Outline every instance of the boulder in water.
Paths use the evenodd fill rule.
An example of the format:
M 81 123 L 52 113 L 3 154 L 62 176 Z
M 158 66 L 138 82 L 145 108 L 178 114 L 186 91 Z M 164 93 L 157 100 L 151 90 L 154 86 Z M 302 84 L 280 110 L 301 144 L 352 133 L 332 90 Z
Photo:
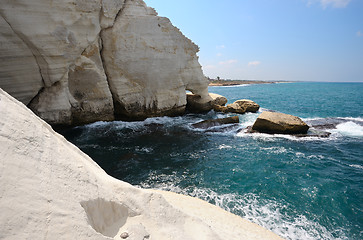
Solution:
M 245 99 L 241 99 L 243 100 L 238 100 L 234 102 L 234 103 L 239 105 L 241 108 L 245 108 L 246 110 L 246 112 L 257 112 L 259 110 L 260 106 L 258 104 L 251 100 Z
M 247 110 L 243 107 L 242 107 L 236 103 L 231 103 L 233 104 L 228 104 L 227 106 L 215 105 L 213 107 L 214 111 L 218 112 L 229 113 L 233 113 L 244 114 L 246 111 Z
M 306 134 L 309 128 L 309 126 L 299 118 L 295 116 L 282 113 L 265 111 L 265 112 L 261 113 L 257 119 L 252 127 L 252 130 L 263 133 L 278 134 Z
M 246 108 L 242 107 L 239 104 L 235 103 L 231 103 L 233 104 L 229 104 L 225 107 L 227 108 L 227 112 L 233 113 L 244 114 L 246 112 Z
M 188 93 L 187 96 L 187 105 L 186 107 L 188 111 L 196 113 L 205 112 L 207 112 L 213 109 L 214 105 L 219 105 L 223 106 L 227 103 L 227 99 L 223 96 L 219 95 L 220 94 L 209 93 L 208 97 L 202 97 L 199 95 Z

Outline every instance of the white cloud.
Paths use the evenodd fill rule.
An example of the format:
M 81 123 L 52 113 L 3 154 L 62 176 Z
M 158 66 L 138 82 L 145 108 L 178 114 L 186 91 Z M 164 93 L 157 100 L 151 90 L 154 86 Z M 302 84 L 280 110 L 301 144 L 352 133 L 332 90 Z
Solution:
M 225 45 L 219 45 L 215 47 L 218 49 L 222 49 L 226 48 Z
M 334 8 L 344 8 L 349 4 L 351 0 L 308 0 L 308 1 L 307 5 L 310 6 L 314 3 L 317 2 L 319 2 L 321 5 L 323 9 L 325 9 L 330 6 Z
M 359 37 L 363 36 L 363 34 L 360 30 L 358 31 L 357 31 L 356 35 Z
M 237 60 L 233 59 L 225 61 L 223 61 L 219 62 L 220 65 L 228 65 L 238 62 Z
M 262 63 L 259 61 L 252 61 L 248 63 L 248 67 L 260 65 Z
M 222 53 L 217 53 L 216 55 L 217 57 L 221 57 L 222 55 Z

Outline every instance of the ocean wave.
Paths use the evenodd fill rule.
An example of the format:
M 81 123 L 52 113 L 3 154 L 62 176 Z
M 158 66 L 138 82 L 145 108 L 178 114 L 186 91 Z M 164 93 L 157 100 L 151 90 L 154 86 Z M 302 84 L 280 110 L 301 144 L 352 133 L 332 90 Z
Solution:
M 233 147 L 229 145 L 224 144 L 220 144 L 222 145 L 219 145 L 218 149 L 221 149 L 219 150 L 224 149 L 232 149 Z
M 336 128 L 337 129 L 332 130 L 332 132 L 336 132 L 344 136 L 353 137 L 363 137 L 363 126 L 351 121 L 343 123 L 337 125 Z
M 312 132 L 312 136 L 314 131 L 325 131 L 331 133 L 331 137 L 325 138 L 314 136 L 298 137 L 291 135 L 279 134 L 247 133 L 246 128 L 253 125 L 259 114 L 257 113 L 249 113 L 240 115 L 240 121 L 239 125 L 226 125 L 216 126 L 206 129 L 201 129 L 193 128 L 192 124 L 208 119 L 215 118 L 226 118 L 228 115 L 223 114 L 212 111 L 205 115 L 191 114 L 178 117 L 159 117 L 149 118 L 143 121 L 128 122 L 124 121 L 102 122 L 98 122 L 79 127 L 80 128 L 86 131 L 83 135 L 91 134 L 91 132 L 98 131 L 104 134 L 112 133 L 116 132 L 117 135 L 123 135 L 122 130 L 134 132 L 170 131 L 177 126 L 188 131 L 197 132 L 215 135 L 246 137 L 250 137 L 261 140 L 268 141 L 274 141 L 280 139 L 285 139 L 293 141 L 326 141 L 335 140 L 340 137 L 344 136 L 351 137 L 363 137 L 363 118 L 307 118 L 303 119 L 310 125 Z
M 359 169 L 363 169 L 363 166 L 356 164 L 352 164 L 348 166 Z
M 263 150 L 269 153 L 277 154 L 286 153 L 289 151 L 284 147 L 261 147 L 261 150 Z
M 163 183 L 151 188 L 167 191 L 170 191 L 198 198 L 220 207 L 225 210 L 240 216 L 265 228 L 270 230 L 284 238 L 293 240 L 298 239 L 348 239 L 344 234 L 343 230 L 337 229 L 336 234 L 340 236 L 337 238 L 332 235 L 331 232 L 317 222 L 309 219 L 303 215 L 295 213 L 290 215 L 286 213 L 286 209 L 291 209 L 288 203 L 282 203 L 272 200 L 261 199 L 260 197 L 255 194 L 251 193 L 240 195 L 234 193 L 226 194 L 219 194 L 212 190 L 201 188 L 190 188 L 183 189 L 173 183 L 167 183 Z M 139 187 L 147 188 L 151 187 L 150 185 L 144 183 Z
M 331 136 L 327 138 L 326 137 L 312 136 L 297 137 L 297 136 L 285 134 L 277 134 L 257 133 L 248 133 L 246 129 L 242 131 L 240 131 L 235 135 L 238 137 L 250 137 L 254 139 L 260 140 L 268 142 L 274 142 L 283 139 L 291 141 L 303 142 L 310 141 L 328 141 L 335 140 L 335 136 Z
M 338 119 L 340 119 L 350 121 L 362 122 L 363 124 L 363 118 L 359 117 L 338 117 Z

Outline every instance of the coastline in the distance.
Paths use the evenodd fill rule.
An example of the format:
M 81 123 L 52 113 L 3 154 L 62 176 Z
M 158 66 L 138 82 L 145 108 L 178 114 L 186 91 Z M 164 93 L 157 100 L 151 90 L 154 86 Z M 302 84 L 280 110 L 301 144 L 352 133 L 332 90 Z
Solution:
M 261 80 L 233 80 L 215 79 L 210 79 L 209 77 L 209 86 L 233 86 L 237 85 L 256 84 L 265 84 L 284 83 L 291 83 L 296 81 L 294 81 L 272 80 L 267 81 Z

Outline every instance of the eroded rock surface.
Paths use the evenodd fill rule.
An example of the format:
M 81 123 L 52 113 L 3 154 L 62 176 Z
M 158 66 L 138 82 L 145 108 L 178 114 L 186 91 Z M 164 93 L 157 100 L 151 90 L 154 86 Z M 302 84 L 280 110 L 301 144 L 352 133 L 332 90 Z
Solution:
M 238 100 L 234 102 L 234 103 L 239 105 L 240 107 L 245 109 L 246 112 L 257 112 L 259 110 L 260 106 L 258 104 L 251 100 L 245 99 L 241 99 L 243 100 Z
M 236 103 L 232 103 L 225 106 L 218 105 L 214 105 L 213 108 L 216 112 L 230 113 L 234 113 L 243 114 L 246 112 L 246 108 L 245 107 L 241 107 L 240 105 Z
M 203 99 L 208 99 L 208 82 L 203 74 L 196 54 L 199 50 L 197 46 L 170 23 L 169 19 L 160 17 L 141 0 L 68 0 L 59 2 L 43 0 L 21 0 L 13 1 L 3 0 L 0 5 L 0 86 L 28 106 L 37 114 L 51 124 L 79 124 L 101 120 L 113 120 L 115 115 L 119 118 L 136 119 L 162 115 L 175 115 L 183 113 L 187 104 L 185 92 L 189 90 Z

